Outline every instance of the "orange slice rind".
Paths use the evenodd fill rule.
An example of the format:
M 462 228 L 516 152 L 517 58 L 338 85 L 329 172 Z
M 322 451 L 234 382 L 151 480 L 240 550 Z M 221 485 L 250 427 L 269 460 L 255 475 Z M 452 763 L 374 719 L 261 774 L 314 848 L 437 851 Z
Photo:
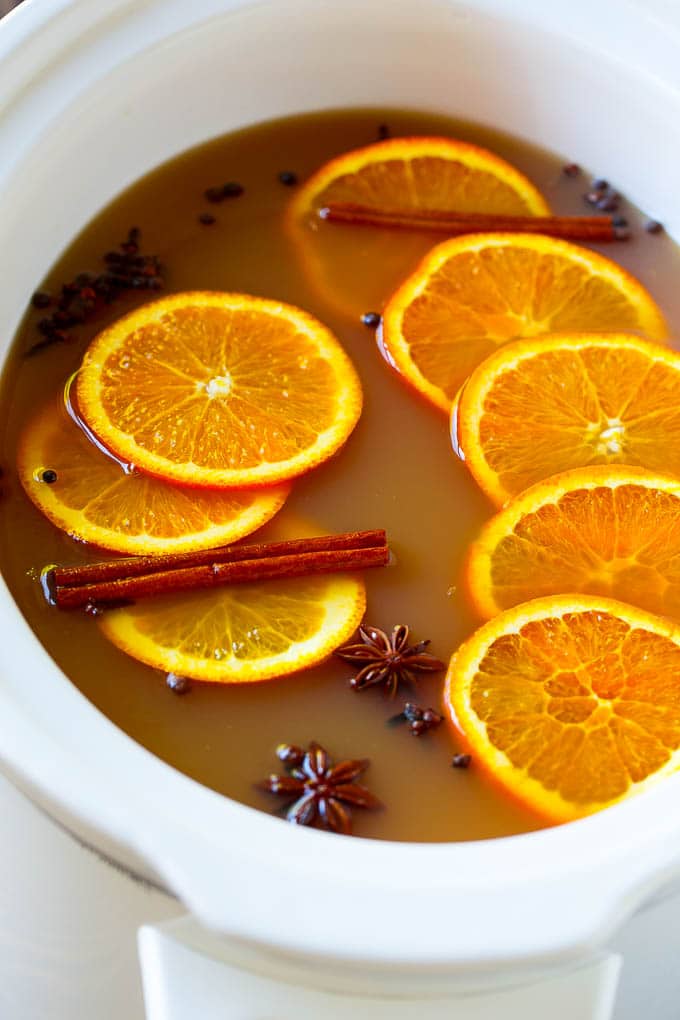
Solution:
M 641 466 L 661 474 L 680 477 L 680 355 L 672 350 L 630 334 L 577 333 L 533 338 L 514 342 L 498 350 L 471 374 L 457 403 L 455 429 L 466 464 L 483 491 L 498 505 L 551 474 L 598 463 L 620 463 Z
M 312 175 L 297 192 L 292 204 L 292 214 L 300 219 L 332 201 L 346 201 L 386 208 L 447 210 L 465 212 L 483 212 L 524 215 L 548 215 L 549 208 L 545 199 L 529 179 L 508 162 L 482 147 L 453 138 L 430 136 L 414 136 L 386 139 L 342 154 L 330 160 Z
M 603 465 L 569 471 L 540 482 L 517 497 L 487 523 L 469 551 L 466 570 L 467 585 L 473 607 L 483 618 L 490 618 L 506 609 L 534 598 L 573 592 L 609 597 L 631 603 L 648 611 L 680 619 L 680 480 L 659 476 L 640 468 Z
M 446 680 L 446 702 L 453 721 L 463 733 L 474 759 L 504 790 L 547 821 L 557 823 L 573 820 L 642 792 L 680 769 L 680 628 L 672 622 L 617 601 L 582 595 L 566 595 L 533 600 L 506 611 L 481 627 L 452 657 Z
M 616 263 L 588 249 L 546 235 L 508 234 L 471 234 L 437 244 L 390 299 L 384 311 L 380 346 L 386 359 L 414 388 L 443 411 L 449 412 L 456 393 L 476 367 L 508 341 L 551 333 L 581 330 L 627 330 L 660 340 L 668 336 L 668 328 L 659 308 L 642 285 Z
M 175 486 L 139 472 L 126 473 L 120 465 L 97 448 L 68 416 L 62 403 L 53 402 L 30 421 L 20 441 L 17 462 L 19 477 L 25 492 L 38 509 L 56 526 L 75 539 L 101 548 L 132 555 L 190 551 L 228 544 L 258 529 L 275 515 L 286 500 L 290 487 L 287 483 L 262 489 L 207 492 Z M 56 472 L 56 481 L 49 485 L 40 479 L 46 467 Z
M 397 209 L 437 209 L 522 215 L 547 215 L 550 210 L 544 198 L 531 182 L 513 166 L 486 149 L 455 139 L 443 137 L 416 136 L 386 140 L 341 154 L 327 162 L 302 185 L 288 208 L 287 223 L 298 255 L 315 288 L 334 310 L 356 318 L 366 311 L 379 311 L 395 287 L 434 243 L 437 235 L 331 225 L 320 221 L 318 211 L 331 201 L 344 201 Z
M 144 600 L 132 606 L 108 611 L 98 619 L 103 632 L 122 651 L 148 665 L 200 681 L 223 683 L 259 682 L 293 673 L 312 666 L 325 659 L 351 636 L 363 617 L 366 601 L 364 584 L 360 578 L 349 575 L 334 575 L 229 587 L 201 592 Z
M 96 436 L 121 459 L 165 480 L 196 487 L 222 488 L 270 485 L 304 474 L 335 453 L 347 439 L 360 416 L 362 399 L 358 376 L 339 342 L 321 323 L 303 311 L 280 302 L 238 294 L 193 292 L 173 295 L 137 309 L 100 333 L 88 348 L 75 386 L 79 411 Z

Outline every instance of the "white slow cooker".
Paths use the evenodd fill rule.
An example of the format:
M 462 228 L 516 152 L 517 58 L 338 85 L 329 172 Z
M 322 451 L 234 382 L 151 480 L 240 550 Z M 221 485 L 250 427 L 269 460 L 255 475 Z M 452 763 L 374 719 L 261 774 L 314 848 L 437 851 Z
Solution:
M 602 1020 L 610 1016 L 618 962 L 603 950 L 616 926 L 653 896 L 667 895 L 680 875 L 680 776 L 653 791 L 580 822 L 528 835 L 468 844 L 416 845 L 349 839 L 288 825 L 206 790 L 139 747 L 98 712 L 65 678 L 35 639 L 3 584 L 0 590 L 0 756 L 4 770 L 21 789 L 86 841 L 133 870 L 170 889 L 187 907 L 188 919 L 166 931 L 147 929 L 140 938 L 150 1020 L 331 1018 L 536 1018 Z M 572 0 L 568 5 L 532 0 L 182 0 L 28 0 L 0 24 L 0 248 L 4 253 L 0 303 L 0 348 L 4 357 L 34 287 L 73 235 L 113 196 L 148 170 L 190 145 L 258 120 L 311 109 L 380 104 L 434 110 L 494 125 L 589 165 L 608 168 L 630 199 L 663 220 L 670 234 L 680 235 L 680 61 L 680 13 L 672 0 Z M 196 1012 L 201 955 L 224 961 L 214 1013 Z

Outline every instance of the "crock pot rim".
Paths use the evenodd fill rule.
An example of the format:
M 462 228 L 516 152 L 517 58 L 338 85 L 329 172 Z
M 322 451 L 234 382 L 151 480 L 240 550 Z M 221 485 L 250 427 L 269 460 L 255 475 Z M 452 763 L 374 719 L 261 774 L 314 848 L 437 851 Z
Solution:
M 462 844 L 394 844 L 362 840 L 341 840 L 329 834 L 300 830 L 223 798 L 170 768 L 130 740 L 68 685 L 90 727 L 117 746 L 115 763 L 97 761 L 85 777 L 75 748 L 60 745 L 48 731 L 40 732 L 40 753 L 27 762 L 25 749 L 38 735 L 37 723 L 0 689 L 2 748 L 9 769 L 42 790 L 76 816 L 108 832 L 146 857 L 207 923 L 247 938 L 283 946 L 313 956 L 328 954 L 372 965 L 381 960 L 402 964 L 489 966 L 516 957 L 577 953 L 608 928 L 649 890 L 675 872 L 679 861 L 680 817 L 660 809 L 676 803 L 680 780 L 671 779 L 652 793 L 576 824 L 508 839 Z M 337 928 L 320 939 L 312 911 L 298 916 L 297 930 L 273 929 L 266 911 L 247 913 L 253 897 L 246 895 L 231 914 L 224 906 L 235 905 L 244 877 L 256 883 L 265 872 L 273 893 L 276 881 L 304 881 L 308 890 L 325 890 L 331 873 L 342 890 L 337 902 Z M 551 937 L 543 928 L 510 944 L 506 930 L 500 942 L 490 930 L 486 941 L 450 926 L 451 940 L 427 939 L 428 929 L 439 931 L 441 914 L 476 895 L 486 924 L 494 918 L 480 906 L 500 896 L 510 912 L 538 915 L 547 903 L 562 912 L 563 927 Z M 27 0 L 0 31 L 0 59 L 32 40 L 66 9 L 84 8 L 85 0 L 54 0 L 50 6 Z M 378 947 L 370 942 L 342 908 L 341 898 L 351 896 L 368 901 L 397 922 L 402 934 Z M 421 894 L 419 905 L 402 901 L 394 911 L 395 876 L 413 867 L 427 869 L 415 886 Z M 35 639 L 3 586 L 0 607 L 22 647 L 35 646 Z M 199 863 L 218 876 L 230 856 L 232 873 L 216 895 L 201 880 Z M 235 855 L 227 830 L 229 820 L 249 831 L 248 848 Z M 154 794 L 133 781 L 139 767 L 155 780 Z M 61 684 L 65 680 L 41 648 L 42 664 Z M 14 669 L 4 646 L 0 651 L 0 669 Z M 119 791 L 116 801 L 102 799 L 101 789 Z M 118 766 L 123 760 L 131 764 L 124 781 Z M 202 824 L 197 830 L 192 823 L 200 805 Z M 488 2 L 482 6 L 512 9 L 510 4 Z M 565 876 L 578 885 L 564 893 Z M 199 854 L 195 844 L 198 830 L 204 844 Z M 248 6 L 246 0 L 234 0 L 230 7 Z M 420 940 L 414 945 L 412 933 L 418 930 Z M 277 859 L 272 861 L 272 847 L 277 846 Z

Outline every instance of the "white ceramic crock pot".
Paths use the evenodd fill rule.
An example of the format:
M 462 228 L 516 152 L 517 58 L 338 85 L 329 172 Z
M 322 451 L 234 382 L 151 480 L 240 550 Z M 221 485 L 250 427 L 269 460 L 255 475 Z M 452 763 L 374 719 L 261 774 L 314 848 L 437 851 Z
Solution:
M 515 838 L 460 845 L 407 845 L 349 839 L 289 826 L 203 788 L 154 758 L 108 722 L 67 681 L 34 638 L 3 585 L 0 596 L 0 754 L 4 769 L 20 787 L 89 843 L 175 892 L 196 920 L 165 934 L 148 931 L 142 937 L 149 1017 L 168 1020 L 227 1015 L 242 1020 L 299 1017 L 442 1017 L 455 1005 L 456 1017 L 609 1017 L 617 963 L 594 955 L 621 921 L 680 875 L 680 777 L 631 802 L 575 824 Z M 630 198 L 680 233 L 680 193 L 676 182 L 680 145 L 680 19 L 671 1 L 579 0 L 553 6 L 541 0 L 268 0 L 29 0 L 0 24 L 0 243 L 4 255 L 0 304 L 0 347 L 4 356 L 34 286 L 75 232 L 112 196 L 149 169 L 186 147 L 244 124 L 297 111 L 357 104 L 407 106 L 438 110 L 500 127 L 595 167 L 607 167 Z M 196 950 L 227 961 L 229 1000 L 209 1011 Z

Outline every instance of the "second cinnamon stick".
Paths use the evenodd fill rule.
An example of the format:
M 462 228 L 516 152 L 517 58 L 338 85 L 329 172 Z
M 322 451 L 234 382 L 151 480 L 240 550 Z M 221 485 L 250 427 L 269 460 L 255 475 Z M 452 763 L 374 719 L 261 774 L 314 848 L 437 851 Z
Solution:
M 455 236 L 469 233 L 496 232 L 539 233 L 562 239 L 598 242 L 605 242 L 628 239 L 629 234 L 627 227 L 616 223 L 612 216 L 521 216 L 479 213 L 459 213 L 454 211 L 389 209 L 346 202 L 332 202 L 319 210 L 319 217 L 330 222 L 416 231 L 430 231 Z

